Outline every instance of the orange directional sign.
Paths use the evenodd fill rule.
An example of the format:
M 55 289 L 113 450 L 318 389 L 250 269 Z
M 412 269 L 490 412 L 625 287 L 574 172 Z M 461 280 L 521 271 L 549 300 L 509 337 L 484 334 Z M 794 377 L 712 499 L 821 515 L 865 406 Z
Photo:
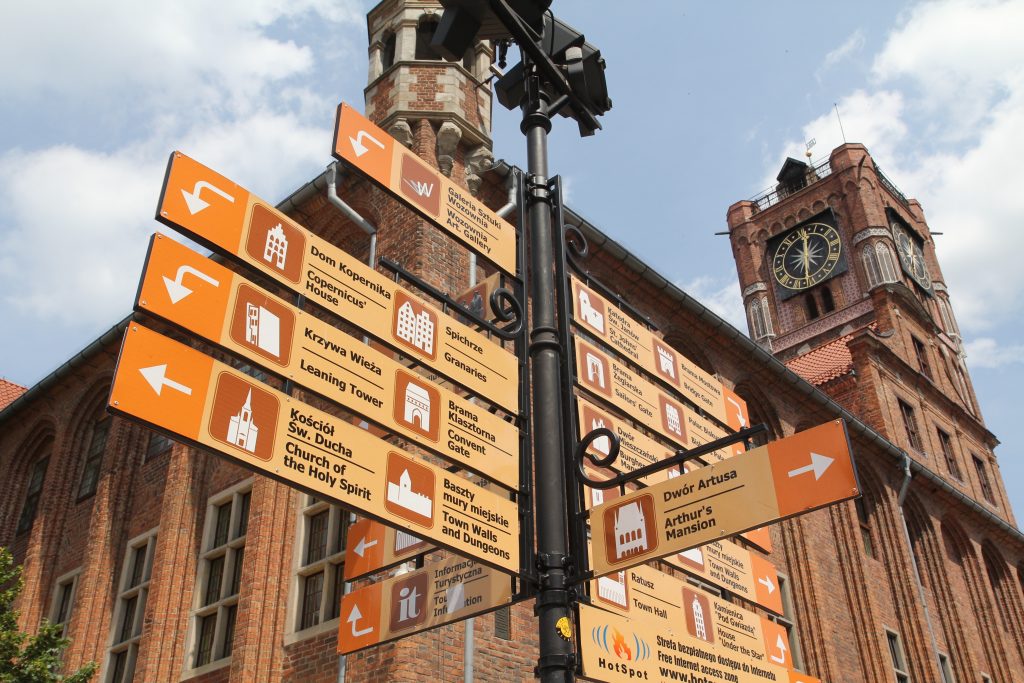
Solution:
M 612 573 L 591 582 L 591 598 L 595 605 L 638 621 L 646 621 L 663 633 L 683 625 L 687 635 L 745 662 L 792 668 L 789 640 L 784 628 L 766 618 L 697 588 L 681 579 L 645 565 L 640 565 L 630 569 Z
M 624 496 L 611 503 L 595 507 L 590 516 L 594 545 L 593 568 L 597 576 L 696 547 L 708 542 L 856 496 L 859 492 L 844 422 L 836 420 L 755 449 L 741 456 L 722 461 Z
M 681 393 L 703 410 L 736 430 L 750 426 L 745 401 L 666 343 L 649 328 L 629 316 L 606 299 L 572 276 L 573 314 L 576 323 L 621 355 Z
M 776 568 L 771 562 L 731 541 L 723 539 L 665 557 L 663 561 L 724 589 L 777 614 L 783 614 L 780 585 Z
M 242 466 L 290 484 L 390 524 L 406 528 L 421 537 L 511 573 L 519 572 L 519 522 L 517 504 L 403 451 L 340 418 L 291 398 L 208 356 L 132 322 L 127 329 L 117 367 L 108 406 L 110 410 L 206 448 Z
M 293 221 L 264 200 L 177 151 L 170 160 L 156 218 L 163 223 L 266 274 L 316 304 L 354 324 L 398 351 L 423 363 L 479 395 L 509 411 L 518 412 L 518 362 L 515 355 L 417 297 L 373 269 Z M 168 276 L 180 293 L 201 287 L 202 279 L 187 270 Z
M 314 316 L 300 310 L 166 236 L 157 234 L 152 239 L 136 306 L 255 363 L 268 368 L 459 465 L 476 471 L 515 491 L 519 484 L 519 440 L 517 427 L 476 404 L 413 373 L 391 357 L 364 344 Z
M 418 555 L 434 549 L 433 545 L 405 530 L 391 527 L 370 519 L 363 518 L 348 526 L 344 570 L 344 577 L 347 582 L 398 564 Z
M 586 679 L 611 683 L 632 683 L 636 681 L 683 681 L 689 683 L 820 683 L 819 679 L 770 663 L 757 663 L 735 655 L 703 640 L 690 635 L 685 624 L 660 626 L 643 619 L 631 619 L 621 615 L 586 605 L 580 605 L 580 645 L 583 673 Z
M 338 109 L 334 142 L 334 156 L 364 174 L 440 228 L 492 262 L 508 274 L 516 276 L 516 232 L 512 225 L 497 215 L 463 188 L 429 166 L 425 162 L 347 104 L 342 103 Z
M 707 443 L 725 434 L 675 397 L 662 390 L 612 356 L 577 337 L 575 343 L 576 378 L 579 385 L 596 396 L 617 407 L 635 420 L 685 448 Z M 707 459 L 724 459 L 743 452 L 742 442 L 722 449 L 716 454 L 708 454 Z
M 392 577 L 348 593 L 341 599 L 338 647 L 338 653 L 346 654 L 438 626 L 458 621 L 511 603 L 511 582 L 508 576 L 469 559 L 453 556 L 416 571 Z

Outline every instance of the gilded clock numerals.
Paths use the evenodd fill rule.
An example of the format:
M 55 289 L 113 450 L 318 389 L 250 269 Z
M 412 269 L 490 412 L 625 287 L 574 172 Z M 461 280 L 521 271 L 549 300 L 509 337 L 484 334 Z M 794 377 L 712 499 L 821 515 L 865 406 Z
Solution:
M 899 258 L 903 270 L 919 285 L 926 290 L 931 289 L 931 280 L 924 257 L 923 248 L 921 242 L 913 237 L 905 227 L 899 223 L 893 222 L 891 227 Z
M 830 276 L 839 262 L 841 251 L 841 239 L 835 227 L 820 223 L 813 223 L 796 229 L 785 236 L 777 246 L 772 259 L 772 268 L 774 277 L 779 284 L 787 289 L 802 290 L 819 283 Z

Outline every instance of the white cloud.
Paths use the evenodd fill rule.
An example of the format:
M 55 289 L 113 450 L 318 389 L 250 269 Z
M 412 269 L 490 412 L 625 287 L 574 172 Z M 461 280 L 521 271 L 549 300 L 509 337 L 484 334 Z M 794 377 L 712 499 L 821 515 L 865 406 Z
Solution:
M 844 60 L 852 56 L 861 50 L 865 43 L 865 38 L 862 30 L 858 29 L 841 45 L 827 54 L 819 67 L 815 72 L 815 78 L 820 82 L 824 73 Z
M 968 365 L 973 368 L 998 368 L 1013 364 L 1019 364 L 1024 363 L 1024 345 L 1000 346 L 996 339 L 988 337 L 981 337 L 973 340 L 965 344 Z
M 742 302 L 738 281 L 733 278 L 715 278 L 708 276 L 700 276 L 685 284 L 675 283 L 685 292 L 742 332 L 747 334 L 747 324 Z

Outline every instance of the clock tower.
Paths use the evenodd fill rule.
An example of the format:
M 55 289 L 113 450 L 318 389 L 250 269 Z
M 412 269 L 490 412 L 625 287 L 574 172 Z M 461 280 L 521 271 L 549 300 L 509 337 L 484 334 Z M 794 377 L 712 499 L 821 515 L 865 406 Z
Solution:
M 840 400 L 851 387 L 860 387 L 849 396 L 863 399 L 854 360 L 856 350 L 879 362 L 893 364 L 915 376 L 910 383 L 918 386 L 922 377 L 955 422 L 973 422 L 981 439 L 994 445 L 995 439 L 985 430 L 964 361 L 963 346 L 930 231 L 919 201 L 907 197 L 881 172 L 863 144 L 849 143 L 834 149 L 827 160 L 814 165 L 788 158 L 777 176 L 778 185 L 754 199 L 735 203 L 728 210 L 729 235 L 737 267 L 751 337 L 806 379 Z M 892 437 L 903 433 L 895 424 L 882 431 Z M 921 398 L 927 393 L 915 388 L 911 390 Z

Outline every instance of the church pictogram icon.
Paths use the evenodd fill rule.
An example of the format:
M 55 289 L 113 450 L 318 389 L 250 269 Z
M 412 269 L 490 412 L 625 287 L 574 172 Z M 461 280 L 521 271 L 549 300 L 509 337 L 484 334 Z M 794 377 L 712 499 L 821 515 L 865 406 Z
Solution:
M 230 418 L 228 430 L 228 439 L 235 445 L 243 448 L 251 453 L 255 453 L 259 430 L 259 427 L 254 423 L 251 404 L 253 394 L 250 390 L 243 405 L 237 414 Z
M 278 400 L 274 395 L 232 374 L 222 373 L 217 379 L 209 425 L 209 436 L 240 451 L 244 458 L 253 457 L 262 460 L 270 460 L 273 455 L 275 434 L 280 407 Z

